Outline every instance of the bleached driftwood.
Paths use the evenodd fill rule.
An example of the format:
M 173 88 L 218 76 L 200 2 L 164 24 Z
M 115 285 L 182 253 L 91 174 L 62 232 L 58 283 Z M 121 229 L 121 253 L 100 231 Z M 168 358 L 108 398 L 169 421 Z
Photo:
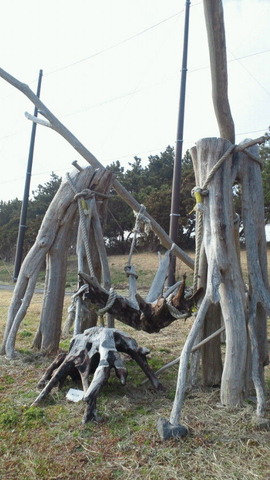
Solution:
M 80 375 L 84 392 L 83 399 L 87 404 L 83 420 L 83 423 L 93 420 L 98 420 L 96 405 L 97 396 L 102 388 L 108 381 L 113 368 L 122 385 L 126 384 L 127 372 L 120 354 L 123 353 L 128 354 L 131 358 L 137 362 L 156 390 L 163 390 L 163 386 L 149 367 L 146 357 L 150 352 L 149 350 L 138 346 L 137 342 L 126 334 L 116 329 L 100 327 L 94 327 L 87 330 L 82 334 L 74 335 L 70 345 L 69 352 L 59 354 L 54 361 L 48 368 L 38 384 L 42 390 L 35 400 L 32 405 L 36 405 L 46 397 L 53 388 L 64 383 L 65 379 L 69 376 L 76 379 L 76 373 Z M 94 375 L 90 383 L 90 374 Z
M 226 330 L 226 350 L 221 383 L 221 403 L 230 406 L 240 406 L 247 392 L 247 384 L 249 336 L 252 348 L 252 377 L 257 394 L 257 415 L 263 415 L 265 404 L 263 384 L 263 367 L 268 361 L 266 342 L 266 312 L 270 312 L 270 297 L 267 278 L 266 242 L 265 238 L 260 163 L 254 160 L 255 154 L 236 154 L 231 153 L 215 172 L 208 185 L 208 196 L 204 198 L 203 227 L 203 243 L 208 264 L 205 295 L 200 306 L 195 320 L 181 354 L 175 399 L 170 418 L 170 425 L 177 425 L 183 404 L 189 356 L 199 331 L 211 306 L 219 303 Z M 230 149 L 230 142 L 223 139 L 201 139 L 191 151 L 194 167 L 202 186 L 219 158 Z M 249 276 L 249 296 L 247 297 L 240 264 L 234 230 L 234 213 L 232 193 L 232 186 L 237 179 L 241 184 L 243 199 L 243 220 L 245 229 Z M 244 161 L 241 155 L 245 155 Z
M 167 251 L 163 257 L 162 257 L 160 253 L 159 260 L 159 266 L 146 298 L 147 303 L 148 302 L 152 302 L 156 300 L 158 298 L 163 295 L 163 291 L 166 278 L 168 274 L 168 270 L 170 262 L 170 259 L 171 253 L 174 247 L 174 243 L 171 249 Z
M 211 68 L 212 88 L 212 94 L 213 104 L 219 128 L 220 137 L 228 140 L 233 144 L 235 141 L 235 135 L 234 122 L 232 116 L 228 98 L 228 85 L 227 62 L 226 45 L 224 19 L 222 0 L 204 0 L 204 12 L 207 31 L 209 52 Z

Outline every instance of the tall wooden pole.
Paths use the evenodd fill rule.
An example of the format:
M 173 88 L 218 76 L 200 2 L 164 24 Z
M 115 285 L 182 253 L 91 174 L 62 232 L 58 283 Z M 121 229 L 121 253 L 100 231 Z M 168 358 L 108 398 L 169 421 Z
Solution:
M 185 18 L 184 37 L 182 63 L 180 92 L 179 109 L 176 145 L 172 189 L 171 211 L 170 216 L 170 224 L 169 235 L 173 243 L 177 244 L 178 238 L 179 216 L 180 218 L 180 193 L 182 158 L 183 137 L 184 121 L 185 100 L 186 86 L 187 64 L 188 43 L 189 15 L 191 1 L 187 0 L 185 8 Z M 175 284 L 175 271 L 176 257 L 172 256 L 169 269 L 168 282 L 168 286 Z
M 28 159 L 26 174 L 25 182 L 24 193 L 21 211 L 19 227 L 16 250 L 14 272 L 13 280 L 16 282 L 20 269 L 22 261 L 23 253 L 23 248 L 25 235 L 28 204 L 30 186 L 32 169 L 36 129 L 37 124 L 33 122 L 30 143 Z M 37 92 L 37 97 L 40 97 L 41 84 L 43 72 L 41 69 L 39 73 Z M 37 106 L 34 110 L 34 116 L 37 116 L 38 112 Z

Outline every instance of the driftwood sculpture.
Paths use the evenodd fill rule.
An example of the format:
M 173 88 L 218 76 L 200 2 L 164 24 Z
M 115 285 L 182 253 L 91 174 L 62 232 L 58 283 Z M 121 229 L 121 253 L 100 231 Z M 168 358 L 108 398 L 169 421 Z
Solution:
M 49 394 L 52 389 L 58 385 L 62 385 L 67 377 L 70 376 L 75 379 L 80 376 L 84 392 L 83 400 L 87 403 L 83 419 L 83 423 L 94 420 L 98 420 L 96 405 L 97 396 L 102 388 L 107 382 L 113 368 L 122 385 L 125 385 L 128 373 L 125 367 L 122 359 L 120 353 L 128 354 L 131 358 L 137 362 L 156 390 L 163 390 L 163 387 L 150 368 L 147 362 L 146 356 L 151 352 L 148 349 L 139 347 L 136 341 L 121 331 L 112 328 L 96 327 L 87 330 L 82 334 L 78 334 L 72 338 L 68 353 L 61 353 L 48 368 L 43 376 L 40 380 L 38 386 L 43 389 L 33 403 L 33 405 L 37 405 L 41 401 Z M 94 375 L 90 384 L 89 377 L 92 373 Z
M 198 193 L 202 198 L 197 205 L 197 246 L 194 276 L 194 292 L 202 286 L 204 295 L 201 299 L 198 312 L 181 354 L 175 397 L 169 421 L 162 419 L 159 423 L 159 432 L 162 438 L 186 435 L 187 429 L 179 425 L 186 386 L 186 377 L 190 356 L 199 338 L 214 331 L 220 332 L 220 322 L 223 318 L 226 334 L 226 348 L 224 364 L 221 363 L 220 344 L 217 335 L 207 348 L 211 355 L 205 349 L 202 358 L 205 366 L 211 364 L 211 381 L 221 384 L 221 404 L 228 406 L 240 406 L 252 383 L 256 391 L 258 416 L 263 417 L 266 403 L 264 392 L 264 367 L 268 361 L 266 319 L 270 312 L 270 297 L 267 272 L 267 262 L 261 172 L 261 166 L 256 144 L 262 143 L 263 137 L 236 147 L 234 124 L 229 106 L 224 22 L 222 0 L 204 0 L 205 16 L 208 36 L 212 81 L 213 101 L 221 138 L 201 139 L 191 151 Z M 131 265 L 127 265 L 130 294 L 128 300 L 119 296 L 108 286 L 104 288 L 91 273 L 81 269 L 79 287 L 77 294 L 80 302 L 90 299 L 98 312 L 108 312 L 123 322 L 149 332 L 155 332 L 172 322 L 176 318 L 188 316 L 191 312 L 191 306 L 195 299 L 186 289 L 184 283 L 173 288 L 169 295 L 162 293 L 166 274 L 165 259 L 146 300 L 142 299 L 136 292 L 136 274 Z M 38 272 L 32 270 L 31 262 L 27 258 L 23 276 L 15 290 L 1 353 L 13 356 L 16 332 L 30 302 Z M 102 165 L 48 109 L 29 88 L 0 68 L 0 76 L 27 96 L 47 120 L 41 122 L 61 134 L 93 167 L 103 171 Z M 242 190 L 242 219 L 245 230 L 248 270 L 247 287 L 243 278 L 239 256 L 238 221 L 234 210 L 232 188 L 236 181 Z M 151 228 L 159 237 L 169 256 L 171 251 L 190 267 L 194 268 L 194 262 L 177 246 L 173 245 L 168 236 L 146 211 Z M 112 185 L 115 190 L 135 212 L 139 212 L 141 207 L 117 180 L 113 178 Z M 89 418 L 95 415 L 95 392 L 99 391 L 106 376 L 104 368 L 100 378 L 97 371 L 98 383 L 89 387 L 94 404 L 89 407 Z M 53 258 L 57 259 L 57 253 L 63 244 L 57 239 L 53 245 L 50 231 L 45 239 L 44 248 L 52 247 Z M 64 233 L 65 229 L 66 209 L 61 209 L 61 218 L 57 217 L 57 228 Z M 48 301 L 42 315 L 42 326 L 39 333 L 44 335 L 46 314 L 50 306 Z M 60 375 L 60 380 L 65 377 L 65 367 L 69 362 L 60 357 Z M 51 264 L 50 279 L 61 270 L 58 263 L 56 267 Z M 47 282 L 45 296 L 49 301 L 50 284 Z M 36 245 L 37 260 L 44 259 Z M 83 380 L 87 389 L 85 397 L 89 399 L 87 381 Z M 120 378 L 124 378 L 123 370 L 118 370 Z M 58 369 L 51 382 L 57 381 Z M 38 247 L 43 247 L 42 236 Z M 218 364 L 218 372 L 212 371 Z M 39 122 L 35 116 L 32 121 Z

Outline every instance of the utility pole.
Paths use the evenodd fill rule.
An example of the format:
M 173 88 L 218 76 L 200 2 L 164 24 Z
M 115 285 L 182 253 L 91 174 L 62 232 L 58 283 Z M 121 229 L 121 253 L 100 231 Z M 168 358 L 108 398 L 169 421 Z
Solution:
M 180 93 L 179 108 L 178 121 L 176 146 L 174 166 L 172 188 L 171 213 L 170 214 L 170 226 L 169 235 L 172 241 L 177 244 L 178 238 L 178 231 L 180 212 L 179 214 L 180 204 L 180 190 L 181 180 L 182 158 L 183 137 L 184 121 L 185 98 L 186 88 L 187 62 L 188 45 L 189 13 L 191 1 L 187 0 L 185 8 L 185 16 L 184 37 L 183 48 L 182 63 L 181 78 Z M 175 273 L 176 257 L 172 254 L 168 276 L 168 286 L 175 284 Z
M 25 183 L 23 200 L 22 204 L 17 242 L 15 259 L 14 274 L 13 279 L 16 283 L 22 262 L 23 252 L 23 248 L 25 235 L 28 204 L 30 186 L 33 160 L 34 149 L 36 130 L 36 123 L 33 121 L 30 143 L 26 175 Z M 44 71 L 40 69 L 39 74 L 37 92 L 38 99 L 40 96 L 41 84 L 43 72 Z M 38 116 L 38 110 L 35 106 L 34 112 L 34 116 Z

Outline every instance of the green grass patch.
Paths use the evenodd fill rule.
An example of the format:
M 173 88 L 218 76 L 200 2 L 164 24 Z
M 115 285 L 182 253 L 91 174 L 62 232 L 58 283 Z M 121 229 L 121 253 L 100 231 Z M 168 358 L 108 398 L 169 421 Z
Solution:
M 24 330 L 20 332 L 19 331 L 19 336 L 22 338 L 32 337 L 33 335 L 33 333 L 29 331 L 25 330 Z

